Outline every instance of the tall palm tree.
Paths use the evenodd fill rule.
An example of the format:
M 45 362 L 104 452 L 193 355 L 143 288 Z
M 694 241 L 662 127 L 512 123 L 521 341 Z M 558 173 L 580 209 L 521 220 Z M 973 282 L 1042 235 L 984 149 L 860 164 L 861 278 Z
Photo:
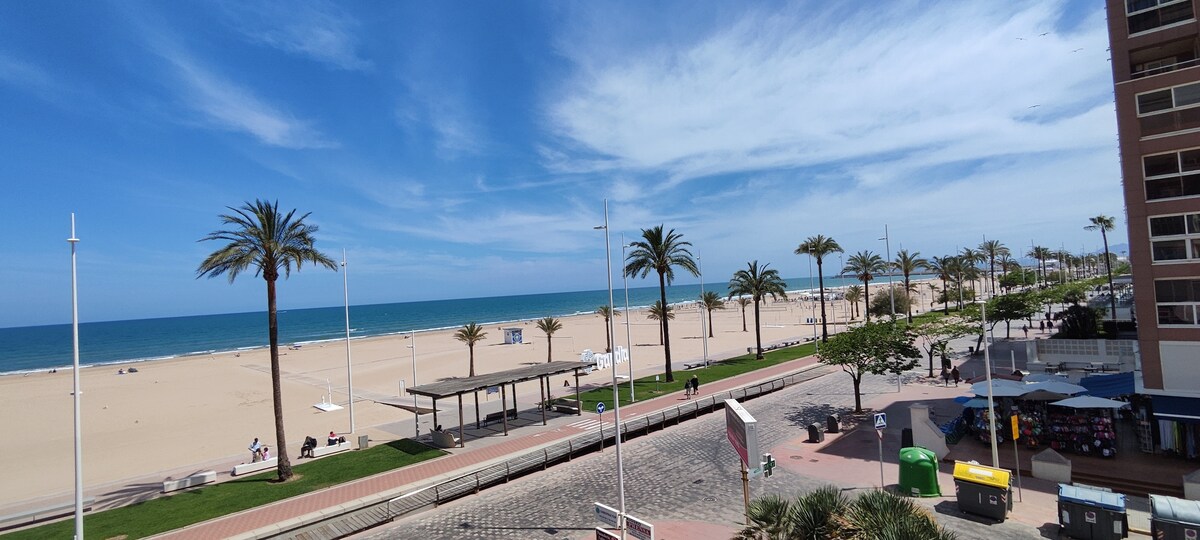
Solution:
M 474 322 L 470 322 L 459 329 L 452 336 L 461 342 L 466 343 L 469 349 L 469 377 L 475 377 L 474 353 L 474 347 L 476 343 L 485 339 L 487 334 L 482 327 Z
M 748 263 L 748 269 L 736 271 L 728 285 L 729 291 L 729 296 L 740 295 L 747 295 L 753 300 L 756 325 L 756 359 L 764 359 L 761 340 L 760 302 L 769 295 L 772 299 L 781 298 L 787 299 L 785 290 L 786 284 L 779 276 L 778 271 L 774 269 L 768 269 L 769 263 L 765 263 L 760 267 L 757 260 Z
M 942 285 L 944 304 L 944 314 L 948 314 L 949 298 L 949 292 L 948 283 L 953 274 L 953 256 L 944 256 L 942 257 L 932 257 L 928 262 L 927 267 L 932 272 L 942 281 Z
M 961 263 L 960 274 L 964 279 L 972 282 L 972 291 L 975 291 L 976 282 L 979 278 L 979 272 L 976 264 L 985 261 L 981 253 L 968 247 L 969 248 L 963 248 L 958 257 Z
M 269 344 L 276 443 L 278 480 L 285 481 L 294 476 L 287 452 L 287 440 L 284 429 L 278 339 L 276 284 L 281 272 L 286 279 L 294 265 L 298 272 L 305 262 L 336 270 L 334 261 L 314 248 L 314 235 L 319 227 L 303 222 L 311 214 L 296 217 L 294 209 L 284 214 L 279 211 L 277 202 L 257 200 L 253 203 L 247 202 L 240 208 L 227 207 L 232 213 L 219 215 L 222 225 L 230 228 L 209 233 L 200 241 L 223 241 L 228 243 L 205 258 L 197 270 L 197 278 L 227 275 L 231 283 L 244 271 L 252 270 L 266 281 L 267 295 Z
M 663 304 L 660 300 L 656 300 L 648 309 L 647 319 L 659 321 L 660 339 L 660 346 L 665 344 L 663 329 L 663 321 L 668 320 L 672 320 L 675 318 L 674 307 L 668 304 Z
M 844 295 L 845 300 L 850 303 L 852 313 L 851 318 L 855 318 L 859 315 L 858 302 L 863 301 L 864 292 L 863 287 L 856 285 L 848 287 Z
M 747 332 L 746 321 L 746 307 L 752 304 L 751 298 L 740 296 L 734 301 L 739 305 L 741 309 L 742 318 L 743 326 L 743 332 Z
M 888 264 L 878 255 L 869 250 L 857 252 L 848 258 L 842 273 L 850 273 L 864 283 L 864 302 L 868 308 L 864 310 L 866 321 L 870 321 L 870 310 L 869 281 L 873 280 L 876 275 L 888 269 Z
M 708 326 L 709 338 L 714 337 L 713 331 L 712 312 L 717 309 L 724 309 L 724 302 L 718 294 L 714 291 L 705 291 L 700 298 L 700 305 L 707 311 L 708 319 Z
M 936 304 L 937 294 L 939 290 L 936 284 L 931 282 L 927 282 L 926 285 L 930 291 L 931 295 L 931 302 L 930 309 L 932 310 Z
M 663 224 L 659 226 L 642 230 L 642 241 L 635 241 L 630 244 L 631 250 L 625 260 L 624 275 L 631 277 L 644 277 L 652 271 L 658 273 L 661 304 L 667 305 L 665 289 L 674 279 L 674 267 L 679 267 L 689 272 L 694 276 L 699 276 L 699 271 L 690 249 L 690 242 L 682 241 L 682 235 L 672 229 L 664 233 Z M 673 382 L 668 318 L 661 319 L 665 362 L 665 377 L 667 382 Z
M 1035 246 L 1025 255 L 1038 261 L 1038 265 L 1041 271 L 1041 281 L 1044 286 L 1046 283 L 1046 275 L 1045 262 L 1050 256 L 1050 251 L 1048 248 L 1041 246 Z
M 621 315 L 619 311 L 614 312 L 610 306 L 606 305 L 601 305 L 595 311 L 595 313 L 602 316 L 605 320 L 606 352 L 612 352 L 612 345 L 611 340 L 612 338 L 608 330 L 611 319 Z
M 1112 259 L 1107 241 L 1107 232 L 1114 230 L 1115 226 L 1115 218 L 1103 215 L 1100 215 L 1095 217 L 1089 218 L 1091 225 L 1085 226 L 1085 229 L 1090 231 L 1099 230 L 1102 234 L 1103 243 L 1105 251 L 1105 256 L 1104 258 L 1108 280 L 1110 297 L 1110 302 L 1112 313 L 1112 319 L 1116 320 L 1116 294 L 1113 286 L 1112 267 L 1111 263 Z
M 908 294 L 915 291 L 911 284 L 910 278 L 911 274 L 921 269 L 928 268 L 929 261 L 924 258 L 920 257 L 919 252 L 908 253 L 906 249 L 901 249 L 896 254 L 896 260 L 891 264 L 894 268 L 901 271 L 903 276 L 904 292 Z M 907 302 L 907 322 L 912 323 L 912 302 Z
M 562 324 L 558 319 L 551 317 L 545 317 L 537 321 L 537 328 L 544 332 L 547 337 L 547 363 L 551 362 L 552 358 L 552 335 L 563 328 Z
M 818 269 L 819 291 L 821 310 L 822 342 L 826 341 L 828 337 L 826 322 L 825 299 L 823 281 L 823 258 L 832 253 L 844 253 L 843 249 L 832 237 L 828 238 L 821 235 L 816 235 L 808 238 L 796 248 L 795 254 L 805 254 L 815 258 Z
M 995 268 L 997 260 L 1002 258 L 1010 254 L 1010 250 L 998 240 L 984 240 L 978 247 L 978 253 L 984 257 L 984 262 L 989 262 L 989 277 L 992 294 L 996 294 Z

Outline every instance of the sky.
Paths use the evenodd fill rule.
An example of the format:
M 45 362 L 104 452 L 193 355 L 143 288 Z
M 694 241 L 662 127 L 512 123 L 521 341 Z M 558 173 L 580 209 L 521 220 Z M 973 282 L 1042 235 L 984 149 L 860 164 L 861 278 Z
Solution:
M 70 322 L 70 214 L 76 214 L 80 319 L 90 321 L 265 310 L 262 279 L 197 279 L 196 267 L 219 244 L 198 240 L 221 227 L 218 215 L 260 197 L 305 214 L 318 229 L 316 247 L 337 260 L 346 252 L 351 304 L 605 289 L 604 203 L 606 199 L 615 262 L 625 241 L 660 223 L 682 234 L 701 258 L 706 282 L 721 282 L 754 259 L 788 276 L 808 276 L 810 260 L 793 252 L 809 235 L 833 236 L 849 254 L 868 249 L 885 256 L 885 224 L 890 246 L 939 257 L 993 238 L 1022 254 L 1033 244 L 1076 252 L 1101 250 L 1101 235 L 1083 229 L 1096 214 L 1118 217 L 1109 244 L 1123 244 L 1126 236 L 1104 6 L 1087 0 L 830 2 L 236 2 L 50 2 L 0 2 L 0 254 L 0 327 Z M 306 265 L 279 286 L 280 309 L 342 305 L 342 274 Z

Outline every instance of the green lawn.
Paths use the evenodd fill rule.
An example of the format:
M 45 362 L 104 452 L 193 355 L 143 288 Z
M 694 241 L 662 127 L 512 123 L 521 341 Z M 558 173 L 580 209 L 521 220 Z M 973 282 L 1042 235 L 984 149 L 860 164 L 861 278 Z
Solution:
M 809 343 L 780 349 L 764 353 L 764 360 L 755 360 L 753 353 L 713 363 L 708 367 L 689 370 L 674 370 L 676 380 L 668 384 L 662 376 L 663 382 L 656 382 L 653 376 L 634 380 L 635 396 L 640 401 L 683 390 L 684 382 L 694 375 L 698 377 L 702 394 L 705 385 L 720 380 L 814 354 L 815 344 Z M 605 402 L 608 411 L 612 411 L 613 399 L 611 385 L 582 393 L 581 397 L 584 414 L 594 413 L 598 402 Z M 628 381 L 618 384 L 618 393 L 622 405 L 629 404 L 629 386 Z
M 305 461 L 293 468 L 298 478 L 283 484 L 272 482 L 276 475 L 275 470 L 147 501 L 133 505 L 84 515 L 84 537 L 103 539 L 116 537 L 141 538 L 251 508 L 398 468 L 443 455 L 442 451 L 408 440 L 400 440 L 364 450 L 347 452 L 312 461 Z M 3 535 L 5 539 L 60 539 L 73 537 L 74 521 L 68 520 Z

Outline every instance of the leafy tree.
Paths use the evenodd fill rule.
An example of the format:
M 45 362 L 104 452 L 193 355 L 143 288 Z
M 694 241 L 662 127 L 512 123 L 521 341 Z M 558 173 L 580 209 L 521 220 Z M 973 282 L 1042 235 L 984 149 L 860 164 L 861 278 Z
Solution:
M 863 288 L 858 285 L 854 285 L 847 288 L 844 297 L 851 305 L 852 313 L 851 318 L 856 318 L 859 314 L 858 305 L 863 299 Z
M 855 397 L 855 413 L 861 413 L 861 379 L 867 373 L 875 374 L 896 373 L 898 377 L 903 371 L 915 368 L 918 364 L 920 353 L 913 345 L 914 336 L 910 331 L 893 321 L 868 323 L 834 336 L 824 345 L 818 353 L 819 362 L 838 366 L 852 378 Z
M 831 237 L 827 238 L 822 235 L 816 235 L 808 238 L 796 248 L 795 254 L 806 254 L 815 258 L 818 269 L 819 290 L 821 311 L 822 337 L 823 342 L 828 339 L 828 334 L 826 322 L 825 299 L 823 281 L 823 258 L 832 253 L 843 253 L 841 246 Z
M 1036 284 L 1037 276 L 1035 271 L 1027 270 L 1018 267 L 1005 273 L 1000 277 L 999 282 L 1000 286 L 1007 291 L 1017 287 L 1027 286 Z
M 997 260 L 1006 257 L 1010 254 L 1010 250 L 997 240 L 984 240 L 978 247 L 977 252 L 985 259 L 981 262 L 987 262 L 989 265 L 989 275 L 992 293 L 996 295 L 996 287 L 995 270 Z
M 702 307 L 706 310 L 708 317 L 708 328 L 709 338 L 714 337 L 713 331 L 712 312 L 717 309 L 724 309 L 725 303 L 715 291 L 705 291 L 701 296 L 699 302 Z
M 1087 306 L 1073 305 L 1068 307 L 1064 312 L 1056 315 L 1055 319 L 1061 321 L 1058 332 L 1052 337 L 1066 339 L 1094 339 L 1099 337 L 1099 327 L 1100 313 L 1095 309 Z
M 1006 324 L 1006 338 L 1011 338 L 1011 321 L 1028 319 L 1040 309 L 1040 303 L 1037 295 L 1026 292 L 1018 292 L 994 297 L 988 301 L 987 316 L 992 326 L 1003 320 Z
M 610 306 L 606 305 L 602 305 L 595 310 L 595 314 L 601 315 L 605 322 L 606 352 L 612 352 L 611 334 L 608 330 L 609 328 L 610 320 L 621 315 L 619 311 L 614 312 Z
M 1103 215 L 1100 215 L 1089 219 L 1091 225 L 1085 226 L 1085 230 L 1093 231 L 1098 230 L 1101 232 L 1104 246 L 1106 267 L 1110 296 L 1111 312 L 1112 319 L 1116 320 L 1116 292 L 1113 286 L 1112 256 L 1110 255 L 1107 239 L 1107 232 L 1114 230 L 1115 226 L 1115 218 Z
M 545 317 L 537 321 L 537 328 L 544 332 L 547 337 L 547 361 L 548 363 L 552 361 L 552 335 L 563 328 L 562 324 L 558 319 L 551 317 Z
M 869 314 L 882 318 L 891 314 L 893 302 L 891 294 L 877 294 L 872 299 L 868 311 Z M 894 295 L 895 309 L 897 313 L 911 312 L 911 297 L 907 294 Z
M 278 340 L 277 302 L 276 284 L 281 272 L 286 279 L 294 265 L 298 272 L 305 262 L 337 270 L 334 261 L 316 249 L 314 236 L 319 227 L 305 223 L 308 213 L 296 218 L 294 209 L 284 214 L 278 210 L 278 202 L 257 200 L 253 203 L 247 202 L 240 208 L 227 207 L 232 213 L 218 216 L 223 225 L 230 228 L 210 233 L 200 240 L 229 242 L 206 257 L 197 270 L 197 278 L 227 275 L 231 283 L 243 272 L 251 270 L 266 281 L 267 293 L 269 346 L 272 392 L 277 449 L 277 475 L 279 481 L 286 481 L 293 476 L 287 449 L 283 418 L 283 405 Z
M 649 308 L 647 318 L 659 322 L 660 338 L 660 345 L 664 345 L 663 320 L 672 320 L 675 318 L 674 307 L 668 304 L 664 304 L 660 301 L 656 300 Z
M 929 377 L 934 377 L 934 355 L 940 355 L 944 358 L 949 351 L 949 341 L 971 335 L 978 332 L 978 327 L 969 324 L 961 317 L 951 317 L 947 316 L 929 320 L 911 327 L 912 334 L 923 340 L 922 348 L 928 355 L 928 361 Z
M 864 288 L 864 299 L 868 305 L 870 300 L 869 289 L 869 283 L 877 275 L 888 269 L 888 264 L 878 255 L 869 250 L 865 250 L 857 253 L 848 258 L 845 266 L 842 271 L 843 274 L 849 273 L 855 276 L 858 280 L 863 282 Z M 868 323 L 871 317 L 869 310 L 865 312 Z
M 756 359 L 764 359 L 761 341 L 761 329 L 760 302 L 769 296 L 773 299 L 782 298 L 787 299 L 785 290 L 786 284 L 780 277 L 776 269 L 768 269 L 769 263 L 765 263 L 760 267 L 757 260 L 748 263 L 747 269 L 735 272 L 728 285 L 730 298 L 735 295 L 749 296 L 753 300 L 756 325 Z
M 667 285 L 674 281 L 674 267 L 682 268 L 697 277 L 700 273 L 689 249 L 691 243 L 681 240 L 682 235 L 672 229 L 664 233 L 663 224 L 659 226 L 642 230 L 642 241 L 635 241 L 630 244 L 631 250 L 625 260 L 624 275 L 631 277 L 644 277 L 654 270 L 659 276 L 660 302 L 666 307 L 667 303 L 665 290 Z M 674 382 L 672 369 L 668 317 L 661 319 L 662 340 L 664 348 L 665 364 L 665 377 L 667 382 Z
M 752 304 L 752 300 L 750 298 L 743 296 L 738 297 L 734 300 L 740 307 L 741 311 L 743 326 L 743 332 L 747 332 L 746 319 L 746 307 Z
M 461 342 L 466 343 L 469 349 L 469 377 L 475 377 L 474 352 L 474 347 L 476 343 L 485 339 L 487 334 L 482 327 L 474 322 L 470 322 L 459 329 L 452 336 Z
M 912 323 L 912 311 L 911 302 L 907 301 L 907 293 L 912 291 L 910 278 L 911 274 L 920 270 L 928 268 L 929 261 L 921 257 L 919 252 L 914 252 L 910 254 L 907 250 L 902 249 L 897 252 L 893 267 L 901 272 L 903 276 L 904 289 L 906 292 L 906 305 L 905 310 L 908 322 Z

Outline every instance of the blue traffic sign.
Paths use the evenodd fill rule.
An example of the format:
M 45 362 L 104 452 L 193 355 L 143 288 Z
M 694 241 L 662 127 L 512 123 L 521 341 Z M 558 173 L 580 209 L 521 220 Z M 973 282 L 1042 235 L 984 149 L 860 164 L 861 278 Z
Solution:
M 596 410 L 598 414 L 602 414 L 606 409 L 606 405 L 602 402 L 598 402 L 596 406 Z
M 875 429 L 880 430 L 884 430 L 887 426 L 887 422 L 886 413 L 874 413 L 874 423 Z

